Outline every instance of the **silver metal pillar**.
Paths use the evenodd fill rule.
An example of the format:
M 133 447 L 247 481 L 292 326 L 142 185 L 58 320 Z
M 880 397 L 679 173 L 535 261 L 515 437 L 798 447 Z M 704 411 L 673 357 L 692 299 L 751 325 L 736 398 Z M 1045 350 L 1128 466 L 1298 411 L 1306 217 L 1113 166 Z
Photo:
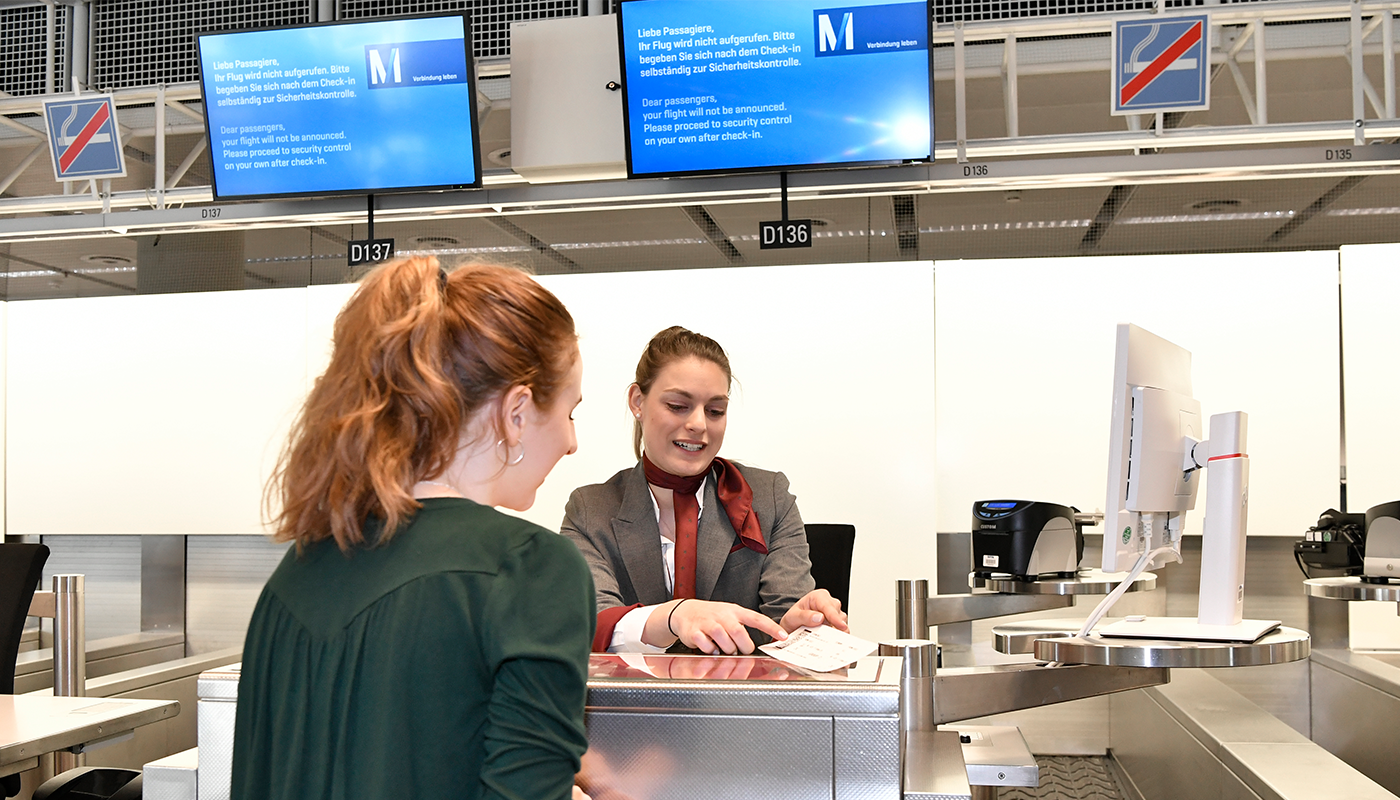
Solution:
M 928 581 L 923 579 L 917 580 L 897 580 L 896 617 L 896 637 L 900 640 L 924 639 L 928 633 L 927 611 L 928 601 Z
M 53 575 L 52 583 L 55 602 L 54 647 L 54 696 L 82 697 L 86 695 L 86 654 L 84 576 L 80 574 Z M 85 756 L 66 752 L 58 752 L 55 758 L 55 769 L 59 773 L 85 765 Z
M 933 731 L 937 728 L 934 711 L 934 692 L 933 679 L 936 672 L 937 644 L 925 639 L 909 638 L 880 643 L 878 653 L 882 656 L 897 656 L 903 659 L 900 696 L 900 722 L 904 731 Z

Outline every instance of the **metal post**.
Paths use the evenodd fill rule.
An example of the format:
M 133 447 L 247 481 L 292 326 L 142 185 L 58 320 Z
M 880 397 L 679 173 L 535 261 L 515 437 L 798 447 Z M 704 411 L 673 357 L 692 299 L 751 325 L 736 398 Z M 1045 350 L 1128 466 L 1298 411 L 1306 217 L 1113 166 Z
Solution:
M 1393 25 L 1393 14 L 1389 9 L 1381 12 L 1383 47 L 1385 116 L 1390 120 L 1396 117 L 1395 58 L 1395 45 Z
M 53 575 L 52 583 L 55 600 L 54 644 L 53 648 L 54 696 L 82 697 L 86 695 L 86 677 L 84 575 L 79 574 Z M 60 751 L 56 756 L 55 770 L 60 773 L 84 765 L 85 756 Z
M 54 69 L 56 53 L 56 8 L 53 0 L 47 0 L 46 5 L 47 34 L 46 55 L 46 84 L 45 93 L 54 94 L 56 90 L 54 79 Z
M 1256 117 L 1256 124 L 1268 124 L 1267 87 L 1266 70 L 1265 27 L 1264 20 L 1260 19 L 1253 23 L 1254 27 L 1253 41 L 1254 47 L 1254 66 Z
M 903 731 L 936 731 L 934 708 L 934 686 L 933 681 L 936 671 L 937 644 L 925 639 L 899 639 L 880 643 L 878 653 L 882 656 L 897 656 L 903 659 L 900 698 L 900 717 Z
M 73 5 L 72 28 L 69 51 L 70 61 L 70 90 L 77 93 L 87 88 L 88 83 L 90 12 L 88 3 L 84 0 L 80 0 Z
M 1019 109 L 1018 86 L 1018 71 L 1016 37 L 1015 33 L 1008 33 L 1005 40 L 1003 66 L 1003 81 L 1007 136 L 1011 138 L 1019 138 Z
M 963 24 L 960 20 L 954 23 L 955 100 L 956 146 L 958 163 L 966 163 L 967 127 L 965 54 Z
M 155 118 L 154 125 L 155 129 L 154 184 L 156 199 L 156 208 L 161 210 L 165 209 L 165 185 L 166 177 L 165 173 L 166 119 L 166 85 L 162 83 L 156 86 L 156 98 L 154 106 Z
M 897 580 L 896 617 L 896 637 L 901 640 L 924 639 L 928 633 L 927 613 L 928 599 L 928 581 L 923 579 L 917 580 Z
M 1349 601 L 1309 596 L 1307 601 L 1308 627 L 1313 649 L 1325 649 L 1346 650 L 1350 649 L 1349 634 Z
M 1362 17 L 1361 0 L 1353 0 L 1351 5 L 1350 28 L 1351 77 L 1352 89 L 1352 106 L 1354 125 L 1354 144 L 1360 146 L 1365 143 L 1364 132 L 1364 75 Z

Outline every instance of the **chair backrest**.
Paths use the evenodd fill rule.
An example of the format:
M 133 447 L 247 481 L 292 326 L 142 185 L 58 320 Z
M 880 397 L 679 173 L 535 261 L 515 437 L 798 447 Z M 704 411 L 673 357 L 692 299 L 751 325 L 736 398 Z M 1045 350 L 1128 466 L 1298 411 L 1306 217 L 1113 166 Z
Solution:
M 49 549 L 42 544 L 0 543 L 0 694 L 12 694 L 14 690 L 14 675 L 20 642 L 32 599 L 41 578 L 44 565 L 49 555 Z
M 811 523 L 804 525 L 808 542 L 813 577 L 817 588 L 825 589 L 841 602 L 844 610 L 849 611 L 850 576 L 855 535 L 855 526 L 847 524 L 831 524 Z
M 49 555 L 49 549 L 42 544 L 0 543 L 0 694 L 13 694 L 15 670 L 19 647 L 32 599 L 41 578 L 43 567 Z M 0 798 L 11 797 L 19 793 L 21 787 L 19 774 L 0 777 Z

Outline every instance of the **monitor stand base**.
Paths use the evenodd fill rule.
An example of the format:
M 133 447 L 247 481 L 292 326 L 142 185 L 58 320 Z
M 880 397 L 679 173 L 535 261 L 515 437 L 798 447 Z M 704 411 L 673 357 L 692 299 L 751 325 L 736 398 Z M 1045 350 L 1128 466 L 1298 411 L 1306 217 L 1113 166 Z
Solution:
M 1211 625 L 1199 623 L 1197 618 L 1174 617 L 1129 617 L 1098 629 L 1097 633 L 1105 637 L 1187 640 L 1225 642 L 1254 642 L 1280 625 L 1280 620 L 1255 620 L 1245 619 L 1233 625 Z

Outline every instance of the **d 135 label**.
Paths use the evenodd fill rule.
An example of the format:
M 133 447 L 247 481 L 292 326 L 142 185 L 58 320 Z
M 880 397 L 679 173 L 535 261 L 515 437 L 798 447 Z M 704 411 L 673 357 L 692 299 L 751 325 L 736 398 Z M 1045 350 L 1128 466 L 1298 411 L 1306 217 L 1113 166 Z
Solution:
M 349 266 L 377 263 L 392 257 L 395 252 L 394 239 L 374 239 L 370 240 L 357 240 L 349 242 L 349 255 L 348 262 Z
M 760 249 L 799 248 L 810 248 L 812 244 L 812 223 L 810 219 L 804 220 L 793 220 L 760 222 Z

